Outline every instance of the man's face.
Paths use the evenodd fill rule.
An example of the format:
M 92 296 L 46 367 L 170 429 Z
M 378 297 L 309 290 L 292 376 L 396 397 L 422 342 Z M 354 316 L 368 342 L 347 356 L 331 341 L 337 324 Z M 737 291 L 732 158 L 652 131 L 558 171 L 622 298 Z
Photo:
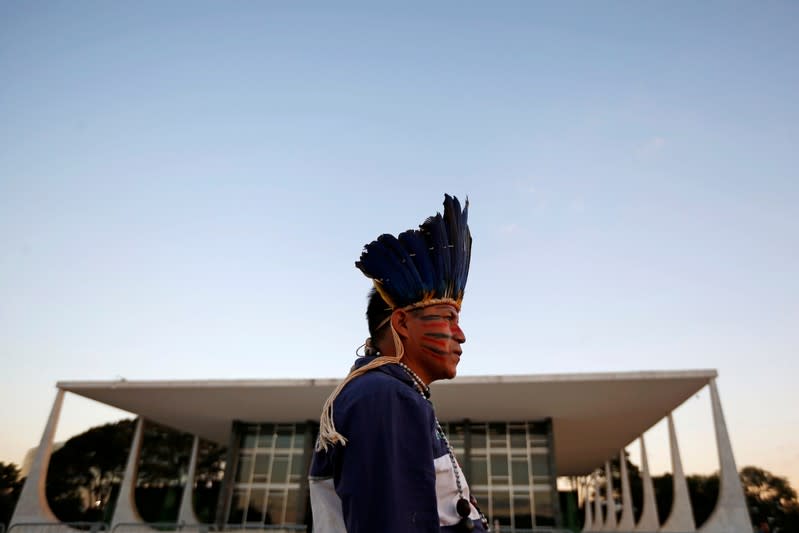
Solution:
M 447 304 L 430 306 L 409 312 L 407 316 L 407 338 L 405 339 L 406 363 L 427 383 L 440 379 L 450 379 L 456 376 L 456 368 L 459 362 L 462 351 L 461 345 L 466 341 L 465 336 L 459 325 L 459 314 L 455 307 Z

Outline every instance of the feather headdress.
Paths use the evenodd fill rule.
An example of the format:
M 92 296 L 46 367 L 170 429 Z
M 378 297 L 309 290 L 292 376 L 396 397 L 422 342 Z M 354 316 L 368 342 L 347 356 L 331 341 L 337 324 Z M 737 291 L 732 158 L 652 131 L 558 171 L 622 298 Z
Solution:
M 384 234 L 365 246 L 360 258 L 355 264 L 366 276 L 372 279 L 376 289 L 392 309 L 408 307 L 415 307 L 444 302 L 453 303 L 459 310 L 462 301 L 469 270 L 472 239 L 468 225 L 468 198 L 462 210 L 460 203 L 456 197 L 445 195 L 443 216 L 439 213 L 426 219 L 416 230 L 408 230 L 395 237 L 390 234 Z
M 460 311 L 469 269 L 472 239 L 467 221 L 468 213 L 468 198 L 462 210 L 457 198 L 445 195 L 443 216 L 439 213 L 426 219 L 417 230 L 408 230 L 395 237 L 390 234 L 384 234 L 365 246 L 360 258 L 355 264 L 367 277 L 373 280 L 375 288 L 392 310 L 400 308 L 413 308 L 442 303 L 452 304 Z M 398 334 L 391 326 L 395 348 L 395 356 L 382 355 L 363 365 L 352 370 L 330 395 L 323 406 L 316 449 L 321 450 L 338 443 L 346 446 L 347 438 L 336 430 L 333 415 L 335 398 L 350 381 L 379 366 L 400 362 L 404 353 L 404 348 Z

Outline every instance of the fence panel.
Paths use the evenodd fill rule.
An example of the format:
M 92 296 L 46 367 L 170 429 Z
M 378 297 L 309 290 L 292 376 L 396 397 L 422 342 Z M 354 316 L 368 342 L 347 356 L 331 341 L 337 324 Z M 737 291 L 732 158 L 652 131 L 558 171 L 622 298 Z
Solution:
M 8 529 L 8 533 L 73 533 L 76 531 L 84 531 L 92 533 L 108 532 L 108 525 L 103 522 L 19 522 L 11 525 Z

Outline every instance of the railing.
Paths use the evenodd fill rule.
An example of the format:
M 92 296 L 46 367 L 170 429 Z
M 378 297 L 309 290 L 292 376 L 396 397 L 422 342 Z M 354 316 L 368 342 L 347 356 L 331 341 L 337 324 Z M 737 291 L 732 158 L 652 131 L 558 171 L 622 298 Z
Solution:
M 11 525 L 7 530 L 4 524 L 0 523 L 0 533 L 55 533 L 59 531 L 86 531 L 90 533 L 98 533 L 109 532 L 109 525 L 103 522 L 20 522 Z M 182 522 L 126 522 L 116 524 L 110 529 L 110 533 L 146 533 L 157 531 L 204 533 L 219 533 L 218 525 L 204 523 L 194 524 Z M 303 524 L 283 524 L 279 525 L 265 524 L 226 524 L 223 531 L 230 532 L 240 531 L 248 533 L 260 532 L 283 533 L 307 532 L 307 526 Z
M 499 526 L 493 525 L 491 528 L 492 533 L 575 533 L 570 529 L 566 529 L 554 527 L 542 526 L 531 528 L 524 528 L 505 526 Z
M 198 524 L 170 522 L 131 522 L 129 523 L 118 523 L 113 526 L 111 533 L 124 533 L 127 531 L 137 533 L 157 531 L 164 531 L 210 533 L 220 532 L 217 524 L 208 524 L 202 523 Z M 255 524 L 225 524 L 224 531 L 229 532 L 242 531 L 248 533 L 263 531 L 278 533 L 307 532 L 307 526 L 303 524 L 283 524 L 279 525 Z
M 208 533 L 218 531 L 217 525 L 213 524 L 197 523 L 195 524 L 183 522 L 123 522 L 114 524 L 110 533 L 116 533 L 121 529 L 122 531 L 129 530 L 141 532 L 160 531 L 195 531 L 201 533 Z
M 97 533 L 109 530 L 107 524 L 103 522 L 83 522 L 77 521 L 75 522 L 22 522 L 11 524 L 8 529 L 8 533 L 12 533 L 14 530 L 44 532 L 57 530 L 76 530 L 89 531 L 92 533 Z
M 265 531 L 285 533 L 292 532 L 307 532 L 307 526 L 303 524 L 284 524 L 278 525 L 256 524 L 226 524 L 224 530 L 225 532 L 244 531 L 248 532 L 257 531 Z

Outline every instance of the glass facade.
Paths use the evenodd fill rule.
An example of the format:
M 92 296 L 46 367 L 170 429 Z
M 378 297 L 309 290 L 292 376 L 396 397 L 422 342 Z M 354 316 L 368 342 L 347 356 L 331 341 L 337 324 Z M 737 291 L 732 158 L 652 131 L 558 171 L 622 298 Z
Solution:
M 227 521 L 229 525 L 282 524 L 294 524 L 304 522 L 305 479 L 307 475 L 306 424 L 249 424 L 238 426 L 238 452 L 229 500 Z
M 505 532 L 557 525 L 556 483 L 551 450 L 551 426 L 549 422 L 499 422 L 479 423 L 463 421 L 442 423 L 479 505 L 492 524 L 500 524 Z M 301 524 L 307 520 L 308 498 L 306 479 L 311 452 L 310 437 L 315 438 L 316 427 L 305 424 L 237 424 L 234 439 L 239 444 L 228 494 L 227 523 L 231 525 L 280 524 Z
M 556 525 L 556 513 L 553 504 L 556 488 L 550 449 L 550 425 L 546 422 L 532 422 L 510 423 L 493 422 L 489 423 L 466 423 L 445 424 L 452 446 L 465 471 L 471 490 L 482 510 L 492 524 L 497 523 L 505 529 L 527 529 L 535 527 Z

